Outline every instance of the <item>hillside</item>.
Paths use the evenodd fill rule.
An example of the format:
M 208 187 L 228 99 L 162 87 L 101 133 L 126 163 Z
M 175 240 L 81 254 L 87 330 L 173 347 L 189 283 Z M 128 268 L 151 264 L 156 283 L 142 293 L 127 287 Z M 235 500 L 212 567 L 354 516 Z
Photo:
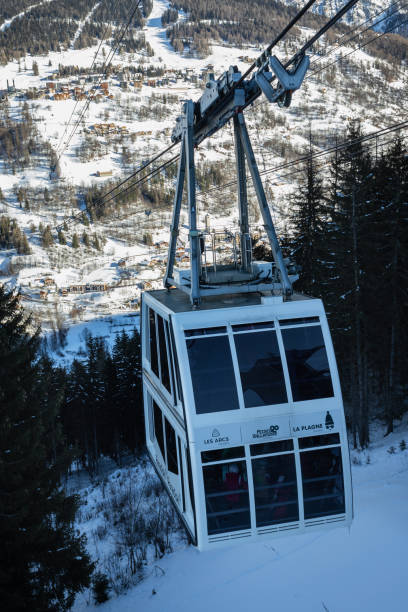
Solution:
M 113 58 L 104 90 L 97 70 L 109 54 L 112 31 L 108 30 L 95 60 L 98 45 L 87 46 L 86 28 L 97 23 L 100 34 L 102 19 L 112 19 L 104 3 L 88 3 L 84 0 L 58 8 L 52 3 L 42 3 L 35 9 L 21 2 L 20 15 L 13 19 L 4 7 L 2 33 L 11 37 L 13 27 L 34 19 L 33 12 L 41 9 L 38 20 L 55 13 L 71 25 L 58 43 L 62 48 L 41 55 L 23 54 L 0 68 L 0 80 L 4 93 L 0 110 L 3 129 L 0 142 L 2 182 L 1 214 L 15 220 L 28 242 L 29 253 L 3 246 L 0 259 L 2 281 L 21 290 L 24 303 L 48 331 L 82 318 L 87 319 L 137 306 L 141 288 L 159 286 L 166 254 L 167 231 L 175 172 L 173 164 L 142 192 L 131 193 L 119 204 L 112 203 L 100 218 L 90 219 L 92 209 L 85 210 L 85 196 L 90 186 L 110 188 L 112 182 L 130 173 L 152 155 L 166 147 L 182 99 L 200 97 L 207 65 L 218 75 L 234 63 L 243 71 L 262 48 L 258 39 L 253 47 L 248 40 L 242 49 L 227 41 L 206 39 L 210 45 L 207 56 L 200 58 L 193 49 L 177 52 L 167 36 L 168 22 L 160 20 L 170 5 L 164 0 L 155 0 L 143 26 L 137 21 L 131 31 L 133 49 L 127 41 Z M 405 39 L 396 37 L 391 45 L 398 57 L 384 55 L 383 50 L 372 45 L 356 51 L 356 40 L 340 49 L 344 56 L 340 63 L 336 47 L 324 50 L 335 64 L 326 68 L 327 60 L 320 55 L 313 56 L 314 67 L 324 69 L 309 76 L 287 112 L 261 102 L 247 116 L 261 170 L 298 157 L 306 146 L 311 128 L 316 149 L 332 145 L 354 118 L 360 118 L 366 133 L 393 123 L 401 115 L 406 79 L 401 62 Z M 200 189 L 218 185 L 227 171 L 232 180 L 235 174 L 231 134 L 226 130 L 198 149 Z M 292 181 L 273 173 L 266 181 L 277 223 L 284 223 L 287 195 L 293 187 Z M 201 224 L 209 211 L 212 227 L 232 226 L 237 216 L 214 196 L 203 199 L 200 211 Z M 281 58 L 289 56 L 313 30 L 302 26 L 276 51 Z M 180 23 L 190 23 L 183 8 L 190 5 L 176 2 Z M 287 12 L 269 11 L 283 20 L 293 10 L 289 5 Z M 14 130 L 22 130 L 17 150 L 14 145 Z M 311 16 L 311 26 L 317 26 L 320 16 Z M 59 178 L 51 171 L 58 160 Z M 279 26 L 279 21 L 270 24 L 272 29 Z

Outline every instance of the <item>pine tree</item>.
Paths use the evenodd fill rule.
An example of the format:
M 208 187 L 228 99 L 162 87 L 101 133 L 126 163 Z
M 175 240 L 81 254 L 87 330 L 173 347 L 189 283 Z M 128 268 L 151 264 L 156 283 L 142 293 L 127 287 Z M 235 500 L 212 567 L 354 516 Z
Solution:
M 8 293 L 0 286 L 0 457 L 0 536 L 2 544 L 0 548 L 0 598 L 3 609 L 9 612 L 25 610 L 40 612 L 67 610 L 72 606 L 76 593 L 89 585 L 92 566 L 85 551 L 84 540 L 73 532 L 73 522 L 77 506 L 76 497 L 65 495 L 61 485 L 61 479 L 73 457 L 64 450 L 57 419 L 62 390 L 56 383 L 51 364 L 37 361 L 38 335 L 30 336 L 28 332 L 31 322 L 24 315 L 18 304 L 18 296 Z
M 54 241 L 51 231 L 51 229 L 49 225 L 48 224 L 44 230 L 43 230 L 41 238 L 42 245 L 44 248 L 48 248 L 53 245 Z
M 84 232 L 83 231 L 82 240 L 84 245 L 89 248 L 90 246 L 90 241 L 88 233 Z
M 292 230 L 291 246 L 292 256 L 295 260 L 300 270 L 300 276 L 295 287 L 299 290 L 309 295 L 319 296 L 322 280 L 327 272 L 323 259 L 325 235 L 325 210 L 322 180 L 317 172 L 313 159 L 309 157 L 303 169 L 303 179 L 290 203 L 291 212 L 289 217 Z
M 75 233 L 73 234 L 72 243 L 72 248 L 74 248 L 76 249 L 80 247 L 79 239 L 77 234 Z
M 370 354 L 370 368 L 376 373 L 374 379 L 377 383 L 376 394 L 380 398 L 388 433 L 392 432 L 394 419 L 402 416 L 405 379 L 405 373 L 408 367 L 406 346 L 408 342 L 406 323 L 408 313 L 406 271 L 408 267 L 408 162 L 406 149 L 399 140 L 377 160 L 373 173 L 373 196 L 370 209 L 369 239 L 372 247 L 366 258 L 365 267 L 367 278 L 367 286 L 365 304 L 365 312 L 368 320 L 367 329 L 367 341 Z
M 64 245 L 66 245 L 66 239 L 64 234 L 62 230 L 61 229 L 58 233 L 58 238 L 59 244 Z
M 361 131 L 359 123 L 351 126 L 348 138 L 350 145 L 338 153 L 332 163 L 331 191 L 327 208 L 328 221 L 325 239 L 326 249 L 326 264 L 331 272 L 324 281 L 322 291 L 328 311 L 330 322 L 336 339 L 335 346 L 339 362 L 344 394 L 347 405 L 351 407 L 350 417 L 352 425 L 354 446 L 366 447 L 369 441 L 368 418 L 368 369 L 366 340 L 367 334 L 362 297 L 366 287 L 366 277 L 364 271 L 364 262 L 367 251 L 370 247 L 368 236 L 368 210 L 372 187 L 372 160 L 360 141 Z

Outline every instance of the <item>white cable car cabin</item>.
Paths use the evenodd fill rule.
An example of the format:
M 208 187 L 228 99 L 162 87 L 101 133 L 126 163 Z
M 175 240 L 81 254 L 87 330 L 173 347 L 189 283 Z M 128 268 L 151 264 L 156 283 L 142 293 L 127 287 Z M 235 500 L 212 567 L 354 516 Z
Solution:
M 295 294 L 289 303 L 280 298 L 256 294 L 217 296 L 206 299 L 199 310 L 194 310 L 186 294 L 179 289 L 144 292 L 142 306 L 143 372 L 147 448 L 152 461 L 192 540 L 201 549 L 211 548 L 218 543 L 239 539 L 256 539 L 289 531 L 298 532 L 350 524 L 352 517 L 352 496 L 348 444 L 337 367 L 322 301 Z
M 232 79 L 231 91 L 219 101 L 202 96 L 209 103 L 203 116 L 200 102 L 186 101 L 171 138 L 181 144 L 164 289 L 146 292 L 142 296 L 142 357 L 147 451 L 193 542 L 202 550 L 240 539 L 255 539 L 352 523 L 352 494 L 348 445 L 339 379 L 327 320 L 321 300 L 293 294 L 291 277 L 283 258 L 242 111 L 263 91 L 269 100 L 289 106 L 293 89 L 299 89 L 310 60 L 300 53 L 295 70 L 289 73 L 269 52 L 263 55 L 255 79 L 245 80 L 233 66 L 224 80 Z M 198 227 L 194 157 L 194 147 L 233 120 L 238 194 L 239 233 L 228 235 L 234 239 L 233 264 L 219 265 L 215 241 L 207 251 L 206 241 L 215 235 Z M 250 174 L 273 255 L 273 263 L 253 262 L 247 195 L 247 168 Z M 187 176 L 187 193 L 190 271 L 174 269 L 184 182 Z

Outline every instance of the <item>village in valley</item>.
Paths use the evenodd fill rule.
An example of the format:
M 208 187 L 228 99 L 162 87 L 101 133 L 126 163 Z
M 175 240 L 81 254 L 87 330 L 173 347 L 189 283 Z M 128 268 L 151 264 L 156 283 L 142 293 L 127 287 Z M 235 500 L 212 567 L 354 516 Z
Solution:
M 39 56 L 27 56 L 0 68 L 0 110 L 5 124 L 16 125 L 23 119 L 29 126 L 29 155 L 23 148 L 14 158 L 11 143 L 2 162 L 2 181 L 0 197 L 0 218 L 4 226 L 0 266 L 0 282 L 20 291 L 22 304 L 31 312 L 36 323 L 41 323 L 44 333 L 70 327 L 79 321 L 92 322 L 95 318 L 138 310 L 141 290 L 161 287 L 167 257 L 168 235 L 177 169 L 176 163 L 169 165 L 140 191 L 129 192 L 129 198 L 111 202 L 108 210 L 100 211 L 92 203 L 129 175 L 140 170 L 156 154 L 168 145 L 183 99 L 198 99 L 210 78 L 236 64 L 243 74 L 262 47 L 239 48 L 223 43 L 213 44 L 206 55 L 176 52 L 166 37 L 166 27 L 160 19 L 169 6 L 164 0 L 156 0 L 141 32 L 136 32 L 139 50 L 115 54 L 104 72 L 104 64 L 111 50 L 108 44 L 80 49 L 69 48 Z M 359 114 L 365 93 L 359 92 L 345 103 L 339 93 L 354 76 L 350 60 L 341 85 L 335 86 L 331 72 L 304 84 L 304 95 L 287 111 L 260 106 L 258 113 L 247 120 L 256 142 L 263 140 L 264 146 L 256 151 L 261 170 L 267 170 L 272 155 L 275 163 L 296 158 L 308 145 L 303 121 L 313 122 L 315 149 L 330 144 L 336 126 L 342 131 Z M 214 193 L 214 187 L 225 182 L 225 173 L 234 171 L 235 158 L 232 132 L 226 129 L 195 151 L 198 165 L 199 224 L 213 240 L 212 248 L 219 260 L 231 261 L 235 257 L 234 247 L 215 238 L 222 231 L 234 235 L 238 222 L 233 203 L 234 194 Z M 266 179 L 266 188 L 277 226 L 282 228 L 282 216 L 293 184 L 278 173 Z M 394 98 L 379 118 L 377 105 L 365 107 L 365 128 L 378 129 L 395 111 L 403 80 L 398 79 L 387 87 Z M 361 52 L 355 62 L 371 67 L 371 82 L 384 86 L 382 76 L 386 65 Z M 182 230 L 178 241 L 176 261 L 181 268 L 189 265 L 188 234 Z M 250 204 L 258 240 L 263 243 L 265 239 L 253 198 L 255 194 L 250 190 Z M 279 52 L 289 54 L 292 49 L 290 41 Z M 188 221 L 182 212 L 181 226 Z

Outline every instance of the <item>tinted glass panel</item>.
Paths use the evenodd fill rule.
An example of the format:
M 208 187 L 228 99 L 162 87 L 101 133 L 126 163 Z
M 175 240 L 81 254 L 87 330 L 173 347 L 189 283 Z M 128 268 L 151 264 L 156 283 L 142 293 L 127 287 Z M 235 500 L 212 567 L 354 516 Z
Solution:
M 298 325 L 302 324 L 315 323 L 319 323 L 319 317 L 311 317 L 307 318 L 287 319 L 285 319 L 279 320 L 280 327 L 281 326 Z
M 186 458 L 187 462 L 188 480 L 188 487 L 190 498 L 191 506 L 194 514 L 195 516 L 195 501 L 193 483 L 192 476 L 191 461 L 189 452 L 187 450 Z
M 239 409 L 236 385 L 228 336 L 219 336 L 217 337 L 193 339 L 186 340 L 190 365 L 197 414 Z
M 257 527 L 280 523 L 292 522 L 299 520 L 296 474 L 294 454 L 256 459 L 252 461 Z
M 274 322 L 262 322 L 260 323 L 251 323 L 235 325 L 232 326 L 233 331 L 236 332 L 253 330 L 257 330 L 270 328 L 274 328 Z
M 225 325 L 220 327 L 207 328 L 203 329 L 185 330 L 185 336 L 188 337 L 202 336 L 221 333 L 226 333 L 226 330 L 227 332 Z
M 340 447 L 336 447 L 314 451 L 302 452 L 300 456 L 302 473 L 304 505 L 305 519 L 335 514 L 344 513 L 345 509 L 344 490 L 341 451 Z
M 174 364 L 175 368 L 176 382 L 177 390 L 177 394 L 180 401 L 183 402 L 183 397 L 181 383 L 179 368 L 177 352 L 176 351 L 176 347 L 174 339 L 174 336 L 172 327 L 170 326 L 169 328 L 170 332 L 171 344 L 172 344 Z
M 206 463 L 216 461 L 221 461 L 225 460 L 245 457 L 245 451 L 243 446 L 235 447 L 203 452 L 201 453 L 202 463 Z
M 176 387 L 175 370 L 173 360 L 172 352 L 171 339 L 168 322 L 164 319 L 164 324 L 168 345 L 168 349 L 169 367 L 171 378 L 171 382 L 173 389 L 174 397 L 176 403 L 177 401 L 177 392 Z
M 299 448 L 302 449 L 314 447 L 323 446 L 334 444 L 340 444 L 340 437 L 338 433 L 334 433 L 336 434 L 331 434 L 319 436 L 312 436 L 299 439 Z
M 180 462 L 180 471 L 181 481 L 182 503 L 182 507 L 184 513 L 186 510 L 185 491 L 184 478 L 183 459 L 181 442 L 179 437 L 177 438 L 178 442 L 178 446 Z
M 287 402 L 287 397 L 280 354 L 275 330 L 255 333 L 235 334 L 234 337 L 238 358 L 245 405 L 247 407 L 253 407 Z
M 281 330 L 282 334 L 287 360 L 294 402 L 328 397 L 333 397 L 333 390 L 327 356 L 322 333 L 320 326 L 311 326 Z
M 290 440 L 285 440 L 273 442 L 259 444 L 255 444 L 250 446 L 250 452 L 252 456 L 259 455 L 277 453 L 293 450 L 293 440 L 289 439 Z
M 165 458 L 164 440 L 163 431 L 162 412 L 161 410 L 154 400 L 153 401 L 154 420 L 155 436 L 157 441 L 163 458 Z
M 237 461 L 227 464 L 221 464 L 203 467 L 204 483 L 206 502 L 208 531 L 208 535 L 250 528 L 250 513 L 246 465 L 244 461 Z
M 175 474 L 178 474 L 178 466 L 177 455 L 176 440 L 175 431 L 166 418 L 165 419 L 166 446 L 167 450 L 167 466 L 169 471 Z
M 152 371 L 159 377 L 158 358 L 157 346 L 156 335 L 156 330 L 155 313 L 149 307 L 149 329 L 150 351 L 150 362 Z
M 161 379 L 162 383 L 169 393 L 171 393 L 170 381 L 169 366 L 166 344 L 164 329 L 164 325 L 163 318 L 159 315 L 157 315 L 158 332 L 160 355 Z

